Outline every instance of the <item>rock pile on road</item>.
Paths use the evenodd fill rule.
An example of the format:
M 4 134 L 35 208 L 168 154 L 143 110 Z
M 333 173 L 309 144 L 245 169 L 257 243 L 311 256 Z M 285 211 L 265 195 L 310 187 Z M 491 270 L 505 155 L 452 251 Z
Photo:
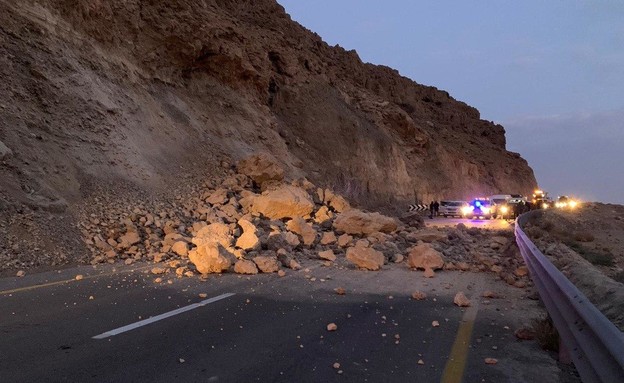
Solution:
M 491 233 L 484 230 L 462 227 L 439 229 L 423 229 L 406 226 L 396 219 L 377 213 L 366 212 L 350 206 L 346 199 L 328 189 L 319 188 L 304 179 L 285 183 L 283 170 L 271 156 L 263 154 L 244 159 L 219 185 L 207 183 L 186 199 L 181 196 L 168 206 L 154 212 L 141 205 L 125 215 L 120 213 L 121 208 L 101 211 L 99 216 L 92 214 L 82 222 L 82 231 L 87 245 L 93 253 L 92 264 L 123 260 L 127 265 L 137 261 L 150 261 L 161 264 L 162 273 L 174 273 L 180 277 L 214 273 L 233 272 L 242 274 L 273 273 L 285 268 L 296 270 L 307 260 L 316 260 L 330 266 L 379 270 L 389 263 L 404 263 L 410 268 L 424 270 L 424 276 L 435 277 L 435 270 L 492 271 L 509 284 L 524 288 L 528 281 L 526 273 L 520 272 L 522 262 L 509 233 Z

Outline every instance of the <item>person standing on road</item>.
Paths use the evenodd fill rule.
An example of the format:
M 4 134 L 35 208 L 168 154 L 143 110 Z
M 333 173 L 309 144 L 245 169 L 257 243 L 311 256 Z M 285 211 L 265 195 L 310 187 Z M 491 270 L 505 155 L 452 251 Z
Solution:
M 430 205 L 429 206 L 430 214 L 429 218 L 432 219 L 433 219 L 434 211 L 434 201 L 431 201 Z
M 440 205 L 438 201 L 435 201 L 434 204 L 434 213 L 436 217 L 439 215 L 439 207 Z

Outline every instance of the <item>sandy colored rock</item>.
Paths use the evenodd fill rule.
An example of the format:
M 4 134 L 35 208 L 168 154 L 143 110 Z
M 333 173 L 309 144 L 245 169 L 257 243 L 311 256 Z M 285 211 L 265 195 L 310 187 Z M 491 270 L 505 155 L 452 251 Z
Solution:
M 398 226 L 397 221 L 393 218 L 382 215 L 378 213 L 367 213 L 357 209 L 350 209 L 338 215 L 333 224 L 336 231 L 343 232 L 349 234 L 362 234 L 366 235 L 378 232 L 390 233 L 396 230 Z
M 243 234 L 238 238 L 236 242 L 236 246 L 244 250 L 248 251 L 257 250 L 260 248 L 261 244 L 259 237 L 257 235 L 257 229 L 255 225 L 249 221 L 245 219 L 240 219 L 237 224 L 243 229 Z
M 277 257 L 267 256 L 257 256 L 252 260 L 257 266 L 260 271 L 264 273 L 271 273 L 279 271 L 279 265 Z
M 305 217 L 312 213 L 314 208 L 314 204 L 309 195 L 304 189 L 289 185 L 285 185 L 275 189 L 254 198 L 253 205 L 249 208 L 250 212 L 257 214 L 261 214 L 270 219 L 277 219 L 301 217 Z
M 183 241 L 180 241 L 176 242 L 172 245 L 171 250 L 172 251 L 176 254 L 182 257 L 184 257 L 188 256 L 188 246 L 187 242 Z
M 286 276 L 286 272 L 284 270 L 280 269 L 277 273 L 279 277 L 283 277 Z
M 333 250 L 329 249 L 331 250 L 322 251 L 318 253 L 319 258 L 322 259 L 330 261 L 334 261 L 336 260 L 336 256 L 333 251 Z
M 407 263 L 410 268 L 423 269 L 429 269 L 435 270 L 443 268 L 444 264 L 444 261 L 441 253 L 436 250 L 429 244 L 424 243 L 411 248 L 407 259 Z
M 485 358 L 485 364 L 492 365 L 497 364 L 498 362 L 498 360 L 494 358 Z
M 125 249 L 126 249 L 134 245 L 135 245 L 141 241 L 141 237 L 139 235 L 136 231 L 132 231 L 125 234 L 119 238 L 119 247 Z
M 81 274 L 79 274 L 75 276 L 75 280 L 79 281 L 80 280 L 84 279 L 84 276 Z
M 439 327 L 440 325 L 439 321 L 432 321 L 432 327 Z
M 370 270 L 379 270 L 383 265 L 385 261 L 384 254 L 372 248 L 356 247 L 349 247 L 346 253 L 346 259 L 353 263 L 359 268 Z
M 338 241 L 337 242 L 338 246 L 342 247 L 342 248 L 346 247 L 352 242 L 353 238 L 353 237 L 347 234 L 343 234 L 338 237 Z
M 413 300 L 422 300 L 426 299 L 427 296 L 426 293 L 419 291 L 414 291 L 411 296 Z
M 460 307 L 467 307 L 471 305 L 471 304 L 470 300 L 466 297 L 464 293 L 460 291 L 455 295 L 454 300 L 454 304 Z
M 318 224 L 322 224 L 329 221 L 334 218 L 334 213 L 329 210 L 327 206 L 321 206 L 314 216 L 314 221 Z
M 309 246 L 313 244 L 316 240 L 317 234 L 316 230 L 304 219 L 300 217 L 296 217 L 288 221 L 286 224 L 287 229 L 294 233 L 298 234 L 302 237 L 304 245 Z
M 286 243 L 292 247 L 292 248 L 296 248 L 300 245 L 300 241 L 297 235 L 291 232 L 285 232 L 280 234 Z
M 201 274 L 216 273 L 221 273 L 227 270 L 232 266 L 233 256 L 226 251 L 222 246 L 214 242 L 208 242 L 210 243 L 200 245 L 196 248 L 189 251 L 189 259 Z
M 335 211 L 339 213 L 345 212 L 351 208 L 349 202 L 343 197 L 335 193 L 329 189 L 325 189 L 324 194 L 324 203 L 329 206 Z
M 333 290 L 337 293 L 336 294 L 340 295 L 344 295 L 346 294 L 346 290 L 345 289 L 341 287 L 338 287 Z
M 228 200 L 228 193 L 227 189 L 221 188 L 219 188 L 210 195 L 205 201 L 213 205 L 221 205 L 227 202 Z
M 528 275 L 529 272 L 527 266 L 519 266 L 514 272 L 515 275 L 519 277 L 523 277 Z
M 202 228 L 197 232 L 195 237 L 192 239 L 192 243 L 199 247 L 200 246 L 206 244 L 213 243 L 217 243 L 226 248 L 231 246 L 233 241 L 233 237 L 231 234 L 231 230 L 229 226 L 225 224 L 221 223 L 213 223 L 209 225 Z
M 235 263 L 234 268 L 234 272 L 240 274 L 248 274 L 253 275 L 258 274 L 258 268 L 254 262 L 249 260 L 241 259 L 240 259 Z
M 337 326 L 335 323 L 329 323 L 327 326 L 327 331 L 336 331 L 338 327 Z
M 157 275 L 165 273 L 166 269 L 161 267 L 155 267 L 151 269 L 151 273 Z
M 332 230 L 332 232 L 325 232 L 323 233 L 320 241 L 321 245 L 328 245 L 333 244 L 337 242 L 337 239 L 335 234 Z
M 238 162 L 237 167 L 238 172 L 251 178 L 257 185 L 261 185 L 268 181 L 280 181 L 284 179 L 284 170 L 276 158 L 272 155 L 266 152 L 261 152 L 249 156 Z

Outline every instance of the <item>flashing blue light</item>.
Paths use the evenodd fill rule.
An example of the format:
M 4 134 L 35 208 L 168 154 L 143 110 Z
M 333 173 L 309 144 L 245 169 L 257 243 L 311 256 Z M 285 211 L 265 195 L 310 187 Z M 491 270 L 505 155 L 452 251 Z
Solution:
M 475 204 L 476 207 L 481 207 L 481 202 L 480 201 L 476 201 Z

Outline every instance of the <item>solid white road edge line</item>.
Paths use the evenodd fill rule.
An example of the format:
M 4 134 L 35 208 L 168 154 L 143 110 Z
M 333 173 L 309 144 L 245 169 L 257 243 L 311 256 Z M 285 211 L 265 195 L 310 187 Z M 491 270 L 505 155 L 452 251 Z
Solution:
M 94 339 L 104 339 L 108 337 L 117 335 L 143 326 L 180 314 L 212 303 L 235 295 L 235 293 L 226 293 L 215 297 L 207 299 L 197 303 L 174 310 L 137 322 L 91 337 Z

